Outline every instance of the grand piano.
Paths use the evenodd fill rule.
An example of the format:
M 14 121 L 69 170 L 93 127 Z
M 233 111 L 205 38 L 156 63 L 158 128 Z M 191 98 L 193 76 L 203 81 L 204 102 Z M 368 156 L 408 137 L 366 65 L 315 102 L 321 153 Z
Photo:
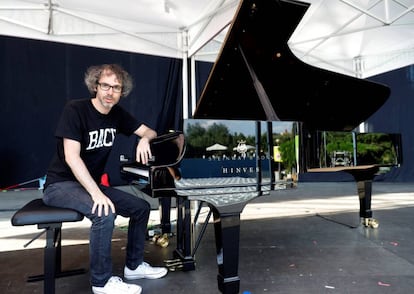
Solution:
M 190 202 L 195 202 L 207 205 L 213 215 L 218 269 L 217 281 L 219 290 L 223 293 L 239 293 L 240 280 L 238 274 L 240 215 L 246 204 L 253 199 L 280 189 L 295 187 L 295 179 L 287 181 L 275 177 L 274 150 L 273 126 L 279 122 L 294 122 L 294 135 L 298 142 L 297 168 L 298 176 L 308 172 L 344 171 L 352 175 L 357 183 L 360 202 L 360 215 L 365 219 L 371 219 L 371 182 L 381 166 L 374 163 L 341 167 L 323 167 L 318 160 L 320 131 L 334 131 L 351 132 L 380 108 L 390 96 L 390 89 L 384 85 L 351 77 L 317 68 L 304 63 L 292 54 L 288 46 L 288 40 L 309 7 L 309 3 L 287 0 L 241 0 L 239 6 L 218 57 L 211 71 L 197 105 L 193 120 L 204 120 L 251 121 L 255 126 L 255 175 L 243 175 L 196 178 L 185 172 L 185 132 L 176 132 L 168 135 L 173 141 L 174 162 L 152 163 L 143 174 L 140 167 L 135 164 L 123 166 L 123 172 L 130 175 L 145 176 L 151 184 L 150 192 L 154 197 L 161 191 L 174 191 L 178 204 L 177 244 L 172 265 L 185 270 L 195 269 L 194 255 L 199 239 L 194 243 L 192 236 Z M 180 167 L 184 176 L 169 187 L 157 185 L 157 170 L 172 166 Z M 345 101 L 353 111 L 331 112 L 326 109 L 335 101 Z M 261 140 L 263 133 L 267 134 L 266 143 Z M 268 154 L 262 155 L 260 150 L 267 150 Z

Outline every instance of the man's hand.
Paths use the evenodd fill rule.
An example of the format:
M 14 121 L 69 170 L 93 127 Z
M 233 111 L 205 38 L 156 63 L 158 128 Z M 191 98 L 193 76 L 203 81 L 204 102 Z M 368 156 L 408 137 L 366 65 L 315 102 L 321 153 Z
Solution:
M 114 205 L 110 199 L 101 191 L 96 183 L 93 179 L 88 170 L 84 162 L 80 156 L 80 152 L 81 148 L 80 142 L 71 139 L 65 138 L 63 140 L 65 159 L 79 183 L 87 190 L 91 197 L 94 202 L 92 213 L 95 213 L 97 210 L 98 216 L 102 216 L 103 211 L 105 215 L 109 215 L 109 209 L 111 209 L 113 213 L 115 213 L 115 209 Z
M 94 202 L 92 209 L 92 213 L 97 213 L 99 217 L 102 216 L 102 211 L 106 217 L 109 213 L 109 208 L 114 214 L 115 212 L 115 207 L 111 200 L 105 195 L 103 193 L 99 193 L 96 195 L 91 195 L 92 199 Z
M 147 164 L 152 155 L 150 147 L 149 139 L 145 137 L 143 138 L 141 138 L 137 146 L 136 153 L 136 161 L 139 162 L 143 164 Z
M 153 130 L 146 126 L 147 125 L 142 124 L 134 133 L 141 138 L 138 143 L 136 150 L 136 160 L 138 163 L 147 164 L 152 155 L 150 147 L 150 141 L 156 137 L 157 133 Z

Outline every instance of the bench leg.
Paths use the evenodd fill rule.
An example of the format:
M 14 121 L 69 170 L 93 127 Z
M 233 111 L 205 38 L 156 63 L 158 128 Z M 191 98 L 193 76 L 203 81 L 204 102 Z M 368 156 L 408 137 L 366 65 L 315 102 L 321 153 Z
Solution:
M 33 282 L 43 280 L 44 282 L 44 294 L 55 294 L 55 278 L 70 276 L 75 275 L 87 273 L 85 269 L 78 269 L 66 271 L 61 271 L 61 223 L 53 223 L 51 224 L 39 224 L 37 228 L 46 230 L 46 246 L 44 250 L 44 275 L 29 276 L 27 282 Z

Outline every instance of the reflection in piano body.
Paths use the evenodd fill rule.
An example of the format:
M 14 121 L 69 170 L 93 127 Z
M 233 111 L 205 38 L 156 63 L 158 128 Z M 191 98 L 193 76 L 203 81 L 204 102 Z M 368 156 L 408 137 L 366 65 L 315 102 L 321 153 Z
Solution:
M 238 265 L 240 214 L 247 203 L 258 196 L 267 195 L 273 190 L 293 188 L 297 185 L 290 171 L 296 170 L 295 148 L 297 122 L 230 121 L 222 120 L 188 119 L 184 122 L 185 138 L 181 132 L 173 132 L 159 137 L 150 144 L 154 157 L 150 165 L 144 166 L 137 163 L 124 164 L 121 170 L 124 174 L 149 181 L 146 192 L 154 197 L 165 196 L 165 192 L 171 191 L 177 205 L 177 224 L 176 231 L 177 245 L 173 259 L 167 262 L 167 266 L 172 270 L 180 269 L 185 271 L 195 269 L 195 255 L 211 216 L 214 218 L 214 222 L 219 268 L 218 282 L 220 290 L 224 293 L 239 293 Z M 175 180 L 173 185 L 165 185 L 166 181 L 160 178 L 166 176 L 165 169 L 169 167 L 180 167 L 180 177 Z M 196 236 L 194 226 L 197 222 L 198 216 L 203 205 L 209 206 L 210 213 Z M 281 155 L 282 162 L 278 162 L 279 169 L 275 171 L 275 160 L 272 142 L 277 142 L 283 151 Z M 198 210 L 192 214 L 190 203 L 198 203 Z M 245 142 L 246 148 L 240 148 L 239 142 Z M 162 157 L 157 153 L 170 149 Z M 209 147 L 218 146 L 217 150 Z M 275 173 L 283 174 L 276 177 Z
M 307 65 L 294 56 L 288 46 L 289 38 L 309 7 L 307 3 L 290 0 L 242 0 L 198 102 L 193 119 L 185 121 L 184 133 L 173 133 L 172 140 L 180 145 L 173 150 L 179 150 L 172 162 L 157 165 L 155 160 L 150 167 L 145 167 L 151 194 L 156 197 L 159 192 L 172 191 L 177 198 L 177 246 L 171 267 L 189 271 L 195 268 L 194 257 L 205 226 L 201 229 L 199 237 L 195 240 L 192 224 L 197 223 L 198 209 L 195 214 L 195 219 L 191 219 L 190 202 L 195 201 L 209 206 L 210 210 L 208 218 L 213 214 L 218 270 L 218 288 L 223 293 L 238 293 L 240 280 L 238 276 L 240 214 L 247 203 L 256 197 L 270 193 L 275 190 L 295 187 L 297 179 L 307 174 L 343 171 L 351 175 L 357 183 L 360 205 L 360 215 L 366 226 L 378 224 L 372 221 L 371 200 L 371 187 L 373 178 L 383 166 L 398 166 L 401 160 L 398 139 L 390 139 L 395 146 L 393 158 L 390 162 L 357 162 L 355 151 L 359 144 L 354 140 L 351 150 L 335 150 L 354 153 L 354 164 L 345 166 L 328 166 L 328 154 L 322 133 L 328 131 L 349 132 L 355 136 L 354 129 L 366 120 L 384 104 L 390 93 L 389 88 L 383 85 L 327 71 Z M 156 171 L 178 165 L 181 170 L 181 179 L 175 181 L 175 185 L 162 185 L 163 181 L 157 181 Z M 238 121 L 245 121 L 248 125 L 245 130 L 253 130 L 252 141 L 248 141 L 250 134 L 237 136 L 237 131 L 228 132 L 220 137 L 226 127 L 230 128 Z M 340 112 L 326 111 L 333 101 L 343 101 L 352 106 L 352 111 Z M 237 154 L 237 145 L 242 141 L 254 148 L 239 158 Z M 206 129 L 209 124 L 214 127 L 216 138 L 224 140 L 214 142 L 202 139 L 209 138 Z M 123 170 L 128 174 L 138 174 L 136 165 L 126 165 Z M 206 148 L 215 145 L 222 149 L 211 153 Z M 284 132 L 277 131 L 278 125 L 285 125 Z

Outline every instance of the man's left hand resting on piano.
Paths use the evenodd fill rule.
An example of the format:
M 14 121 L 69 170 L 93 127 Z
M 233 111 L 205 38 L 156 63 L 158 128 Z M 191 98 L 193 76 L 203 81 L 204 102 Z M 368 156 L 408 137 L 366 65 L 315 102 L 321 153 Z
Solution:
M 153 139 L 158 135 L 155 131 L 144 125 L 142 125 L 136 130 L 135 134 L 142 138 L 138 141 L 138 144 L 136 150 L 136 161 L 141 163 L 143 164 L 147 164 L 149 160 L 152 156 L 150 145 L 151 138 L 152 139 Z

